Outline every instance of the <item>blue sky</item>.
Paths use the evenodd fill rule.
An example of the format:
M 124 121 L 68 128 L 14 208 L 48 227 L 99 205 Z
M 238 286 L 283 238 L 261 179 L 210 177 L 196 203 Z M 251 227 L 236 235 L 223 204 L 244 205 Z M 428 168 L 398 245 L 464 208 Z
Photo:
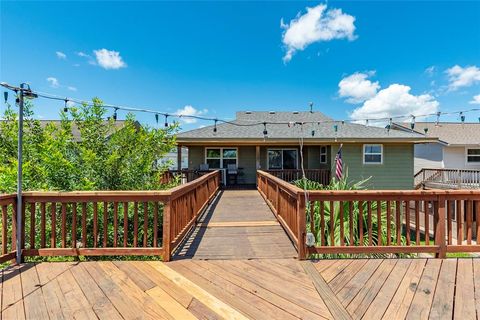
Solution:
M 480 107 L 480 2 L 390 2 L 386 1 L 272 2 L 59 2 L 43 3 L 37 2 L 1 1 L 1 35 L 0 80 L 13 84 L 28 82 L 34 90 L 83 99 L 99 96 L 107 103 L 145 107 L 168 112 L 184 111 L 222 118 L 233 118 L 236 110 L 307 110 L 309 101 L 314 102 L 314 108 L 338 119 L 414 114 L 436 111 L 449 111 Z M 57 118 L 63 103 L 39 100 L 35 101 L 37 114 L 46 119 Z M 153 124 L 154 116 L 138 114 L 139 120 Z M 207 123 L 182 123 L 185 129 L 196 127 Z M 467 114 L 467 121 L 477 121 L 478 113 Z M 458 121 L 458 115 L 444 118 Z

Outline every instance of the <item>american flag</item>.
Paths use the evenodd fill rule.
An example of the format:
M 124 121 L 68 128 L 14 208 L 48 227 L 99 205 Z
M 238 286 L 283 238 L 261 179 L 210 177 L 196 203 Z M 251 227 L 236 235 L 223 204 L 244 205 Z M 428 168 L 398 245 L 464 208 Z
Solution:
M 335 158 L 336 170 L 336 176 L 337 180 L 340 180 L 342 178 L 343 174 L 343 164 L 341 151 L 343 145 L 341 145 L 337 153 Z

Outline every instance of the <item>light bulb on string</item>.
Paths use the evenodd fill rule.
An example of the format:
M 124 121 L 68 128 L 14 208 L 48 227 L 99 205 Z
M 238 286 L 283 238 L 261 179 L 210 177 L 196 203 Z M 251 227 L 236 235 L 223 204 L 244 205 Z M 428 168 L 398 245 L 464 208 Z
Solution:
M 312 137 L 315 136 L 315 130 L 312 130 L 311 133 Z
M 438 127 L 440 122 L 440 118 L 441 112 L 437 112 L 437 116 L 435 126 Z
M 214 134 L 217 133 L 217 124 L 218 120 L 216 118 L 214 121 L 214 125 L 213 132 Z
M 424 132 L 426 136 L 428 132 L 428 128 L 426 127 L 425 126 L 424 131 Z
M 412 131 L 414 130 L 415 126 L 415 116 L 412 115 L 411 118 L 411 122 L 410 126 Z
M 8 91 L 4 91 L 4 103 L 7 104 L 8 102 Z
M 268 123 L 264 122 L 263 123 L 264 127 L 263 134 L 265 137 L 268 133 L 266 125 Z
M 68 107 L 67 105 L 69 100 L 66 98 L 64 101 L 64 110 L 63 108 L 64 113 L 67 113 L 68 111 Z
M 461 113 L 460 111 L 460 119 L 463 125 L 465 122 L 465 116 L 462 111 Z
M 159 115 L 157 114 L 155 114 L 155 119 L 157 127 L 158 127 L 159 119 Z
M 117 112 L 118 108 L 116 108 L 114 109 L 113 120 L 116 121 L 117 121 Z
M 391 118 L 389 118 L 389 122 L 386 127 L 388 133 L 389 131 L 390 133 L 391 126 L 392 128 L 393 119 Z
M 369 126 L 369 121 L 370 120 L 366 119 L 366 126 Z
M 166 114 L 165 115 L 165 122 L 164 126 L 167 127 L 169 126 L 168 121 L 168 116 L 170 115 Z

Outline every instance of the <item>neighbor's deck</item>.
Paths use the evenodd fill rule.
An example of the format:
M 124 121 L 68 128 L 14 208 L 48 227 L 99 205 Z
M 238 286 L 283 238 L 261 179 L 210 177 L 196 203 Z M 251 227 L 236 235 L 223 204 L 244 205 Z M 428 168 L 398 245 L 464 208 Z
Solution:
M 1 284 L 2 294 L 2 319 L 88 318 L 115 319 L 151 318 L 158 319 L 241 319 L 246 318 L 261 319 L 336 318 L 394 319 L 411 318 L 444 318 L 473 319 L 480 310 L 480 260 L 470 259 L 407 259 L 329 260 L 314 262 L 289 259 L 222 261 L 183 260 L 168 263 L 156 262 L 98 262 L 25 264 L 4 270 Z

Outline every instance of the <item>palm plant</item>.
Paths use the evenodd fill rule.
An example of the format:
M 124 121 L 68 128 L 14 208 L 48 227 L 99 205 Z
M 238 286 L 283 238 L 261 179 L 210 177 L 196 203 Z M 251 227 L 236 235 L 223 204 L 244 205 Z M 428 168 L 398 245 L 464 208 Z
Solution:
M 391 243 L 397 243 L 396 226 L 394 219 L 387 220 L 387 205 L 385 201 L 314 201 L 312 207 L 310 200 L 307 203 L 307 231 L 314 234 L 317 246 L 338 246 L 342 243 L 341 238 L 346 246 L 375 246 L 380 244 L 386 244 L 389 239 Z M 343 178 L 339 180 L 333 179 L 329 185 L 324 186 L 316 182 L 305 179 L 295 181 L 295 185 L 306 190 L 366 190 L 365 186 L 370 178 L 358 182 L 352 183 L 348 181 L 348 171 Z M 401 235 L 400 243 L 405 243 L 405 238 Z M 380 208 L 380 221 L 378 218 L 378 208 Z M 333 226 L 333 239 L 331 232 Z M 390 240 L 388 231 L 390 227 Z M 346 255 L 334 255 L 337 257 Z M 361 236 L 360 228 L 363 231 Z M 389 210 L 394 210 L 394 206 Z M 309 211 L 313 209 L 313 214 Z M 331 254 L 327 257 L 333 257 Z

